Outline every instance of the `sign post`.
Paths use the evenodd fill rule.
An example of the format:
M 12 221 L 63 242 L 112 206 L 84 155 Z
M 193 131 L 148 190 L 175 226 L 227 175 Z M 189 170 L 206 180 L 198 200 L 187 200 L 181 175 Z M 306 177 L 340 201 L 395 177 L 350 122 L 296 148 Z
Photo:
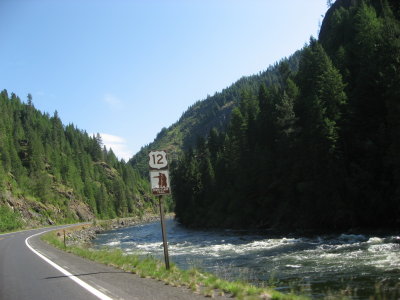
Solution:
M 162 195 L 160 195 L 159 198 L 159 204 L 160 214 L 161 224 L 163 243 L 164 253 L 165 265 L 167 270 L 171 269 L 170 268 L 169 263 L 169 257 L 167 240 L 166 225 L 165 227 L 164 217 L 163 202 Z
M 150 178 L 152 193 L 159 196 L 159 204 L 161 224 L 163 242 L 165 263 L 167 271 L 170 268 L 169 263 L 169 258 L 168 249 L 166 228 L 164 218 L 163 202 L 162 195 L 166 194 L 170 194 L 170 189 L 169 176 L 167 156 L 165 151 L 149 151 L 149 158 Z

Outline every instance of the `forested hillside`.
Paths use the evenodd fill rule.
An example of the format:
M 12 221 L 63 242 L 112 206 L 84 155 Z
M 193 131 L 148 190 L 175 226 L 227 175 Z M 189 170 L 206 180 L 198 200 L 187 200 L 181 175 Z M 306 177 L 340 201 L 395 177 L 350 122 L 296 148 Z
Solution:
M 255 227 L 281 229 L 341 230 L 355 228 L 400 228 L 400 38 L 399 5 L 398 1 L 348 0 L 338 0 L 328 11 L 321 27 L 319 40 L 313 39 L 301 52 L 298 70 L 288 68 L 286 62 L 281 62 L 276 68 L 279 72 L 275 82 L 282 83 L 270 85 L 266 80 L 257 86 L 258 91 L 243 89 L 240 93 L 240 105 L 233 109 L 229 124 L 226 129 L 211 130 L 207 138 L 198 138 L 196 147 L 186 151 L 175 165 L 172 174 L 172 190 L 176 205 L 176 216 L 179 221 L 189 226 L 222 227 Z
M 187 109 L 176 123 L 167 128 L 163 128 L 158 134 L 154 141 L 148 145 L 143 147 L 130 161 L 134 168 L 139 170 L 143 177 L 148 175 L 148 154 L 149 150 L 158 149 L 163 149 L 168 151 L 170 158 L 175 159 L 184 151 L 195 145 L 197 137 L 206 137 L 211 129 L 214 128 L 220 131 L 225 130 L 230 119 L 231 113 L 233 108 L 239 105 L 243 93 L 255 93 L 261 83 L 265 83 L 267 86 L 276 85 L 280 86 L 282 83 L 279 74 L 279 68 L 283 67 L 293 71 L 297 70 L 300 52 L 296 52 L 290 58 L 281 60 L 284 64 L 271 66 L 265 71 L 255 75 L 242 78 L 227 88 L 201 101 L 198 101 Z M 289 71 L 285 69 L 283 72 Z
M 89 220 L 95 217 L 108 218 L 142 213 L 153 208 L 153 203 L 148 193 L 149 189 L 147 179 L 142 179 L 130 165 L 117 159 L 112 150 L 108 150 L 103 146 L 99 135 L 93 137 L 71 125 L 63 126 L 56 111 L 53 116 L 41 113 L 33 106 L 32 97 L 28 95 L 27 103 L 23 103 L 14 93 L 10 95 L 5 90 L 0 93 L 0 231 L 42 224 L 83 220 Z

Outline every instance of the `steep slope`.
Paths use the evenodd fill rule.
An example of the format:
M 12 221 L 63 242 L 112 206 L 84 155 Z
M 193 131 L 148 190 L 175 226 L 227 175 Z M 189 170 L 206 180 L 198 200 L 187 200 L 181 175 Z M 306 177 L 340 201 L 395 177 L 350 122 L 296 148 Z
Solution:
M 242 78 L 227 88 L 206 99 L 197 102 L 191 106 L 184 112 L 179 120 L 168 128 L 163 128 L 152 143 L 143 147 L 129 162 L 133 166 L 140 171 L 143 176 L 147 176 L 147 154 L 150 149 L 166 149 L 172 159 L 176 159 L 183 151 L 195 146 L 196 141 L 198 137 L 206 137 L 212 128 L 219 130 L 225 129 L 230 119 L 232 109 L 238 105 L 243 94 L 251 94 L 256 93 L 260 84 L 263 83 L 269 86 L 282 84 L 279 74 L 279 67 L 288 69 L 293 71 L 297 70 L 300 52 L 297 52 L 288 59 L 283 59 L 281 63 L 270 67 L 267 70 L 256 75 Z
M 95 217 L 105 218 L 135 214 L 140 214 L 153 209 L 153 203 L 148 193 L 149 189 L 147 180 L 142 179 L 130 165 L 118 160 L 112 151 L 102 147 L 100 135 L 91 137 L 85 132 L 78 129 L 73 125 L 63 126 L 56 111 L 52 117 L 35 109 L 30 94 L 26 105 L 14 94 L 9 95 L 5 90 L 0 93 L 0 231 L 21 227 L 29 227 L 41 224 L 82 220 L 89 220 Z
M 284 84 L 267 88 L 261 84 L 258 94 L 243 95 L 239 106 L 233 110 L 227 130 L 219 132 L 212 132 L 207 139 L 200 140 L 192 151 L 186 151 L 172 171 L 172 189 L 176 203 L 176 218 L 188 226 L 215 227 L 261 227 L 287 231 L 298 230 L 328 231 L 358 229 L 398 229 L 400 225 L 400 67 L 400 23 L 398 2 L 386 0 L 338 0 L 329 10 L 323 22 L 319 40 L 311 39 L 301 54 L 298 71 L 287 74 L 281 72 Z

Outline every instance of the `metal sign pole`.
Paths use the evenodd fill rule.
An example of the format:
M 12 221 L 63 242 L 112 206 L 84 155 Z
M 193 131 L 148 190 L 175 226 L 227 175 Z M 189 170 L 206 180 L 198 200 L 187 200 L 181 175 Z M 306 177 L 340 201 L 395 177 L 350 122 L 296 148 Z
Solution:
M 162 199 L 162 195 L 160 195 L 159 198 L 160 217 L 161 221 L 162 232 L 163 244 L 164 250 L 164 254 L 166 269 L 168 270 L 170 269 L 169 262 L 168 248 L 167 239 L 166 228 L 164 220 L 164 212 L 162 203 L 163 203 Z

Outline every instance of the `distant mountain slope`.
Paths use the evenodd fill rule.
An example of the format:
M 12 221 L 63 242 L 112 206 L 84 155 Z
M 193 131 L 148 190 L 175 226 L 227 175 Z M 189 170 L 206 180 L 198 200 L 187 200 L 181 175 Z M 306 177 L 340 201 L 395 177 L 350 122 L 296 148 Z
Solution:
M 198 137 L 203 137 L 207 136 L 212 128 L 219 130 L 225 129 L 230 119 L 232 109 L 239 104 L 243 93 L 253 94 L 257 92 L 259 85 L 263 83 L 268 86 L 281 84 L 281 78 L 279 74 L 279 63 L 258 74 L 241 78 L 229 87 L 192 105 L 184 112 L 179 120 L 168 128 L 163 128 L 158 134 L 153 142 L 143 147 L 129 162 L 133 166 L 140 171 L 143 176 L 147 176 L 148 169 L 147 156 L 148 151 L 154 149 L 164 149 L 168 151 L 170 157 L 175 158 L 183 151 L 194 146 Z M 281 61 L 291 70 L 296 72 L 298 65 L 300 50 L 289 58 Z
M 10 95 L 5 90 L 0 93 L 0 231 L 43 224 L 81 220 L 89 220 L 95 217 L 105 218 L 140 214 L 147 210 L 152 210 L 153 206 L 149 192 L 149 183 L 140 176 L 129 164 L 118 160 L 112 151 L 103 148 L 100 135 L 91 137 L 85 132 L 78 129 L 73 125 L 63 126 L 56 111 L 52 117 L 39 111 L 32 104 L 32 98 L 29 94 L 27 103 L 23 103 L 14 93 Z

